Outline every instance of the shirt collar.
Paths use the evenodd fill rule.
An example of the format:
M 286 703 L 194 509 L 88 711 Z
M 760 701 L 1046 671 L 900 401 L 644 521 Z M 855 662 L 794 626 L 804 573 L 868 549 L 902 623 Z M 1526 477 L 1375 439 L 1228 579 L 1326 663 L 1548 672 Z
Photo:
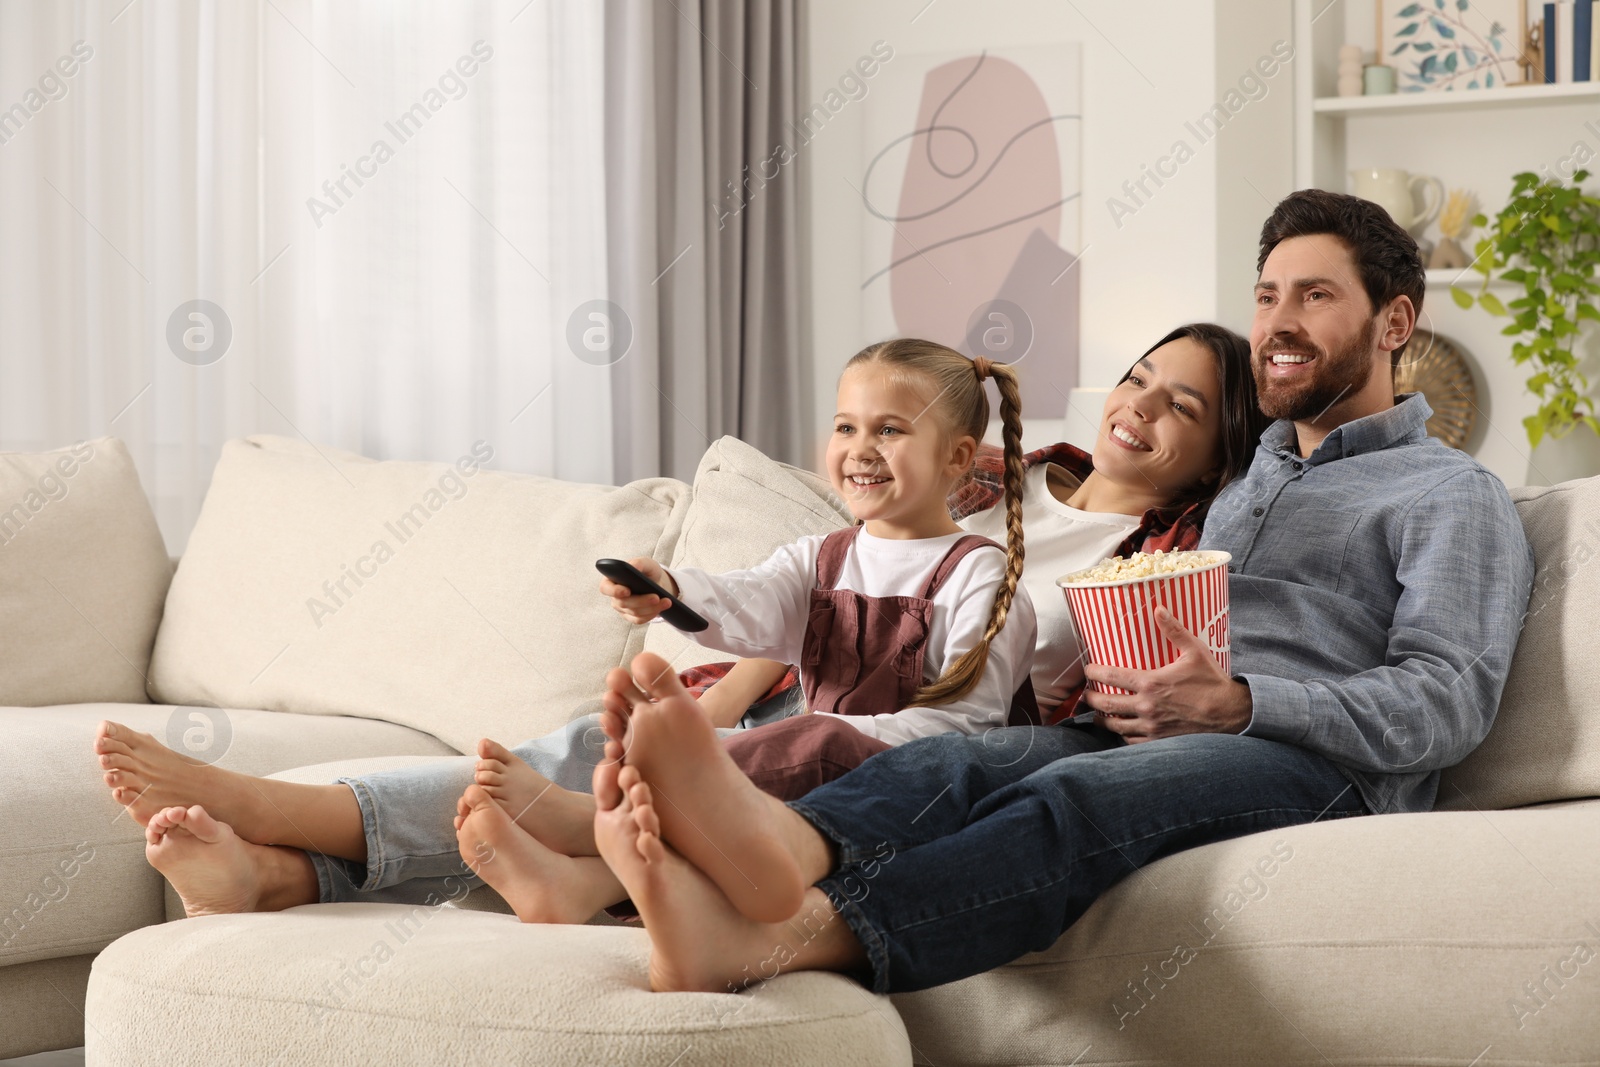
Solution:
M 1314 464 L 1416 442 L 1427 438 L 1426 421 L 1434 413 L 1423 395 L 1419 392 L 1399 395 L 1392 408 L 1346 423 L 1334 429 L 1305 461 Z M 1261 445 L 1273 453 L 1286 454 L 1296 452 L 1297 437 L 1293 421 L 1281 418 L 1266 429 L 1261 438 Z

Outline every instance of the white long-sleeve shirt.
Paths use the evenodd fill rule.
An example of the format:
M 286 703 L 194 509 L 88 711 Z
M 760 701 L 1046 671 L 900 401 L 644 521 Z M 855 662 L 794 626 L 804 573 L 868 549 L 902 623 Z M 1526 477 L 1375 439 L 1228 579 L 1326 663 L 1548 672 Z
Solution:
M 696 635 L 697 642 L 736 655 L 799 663 L 816 579 L 817 559 L 825 535 L 814 535 L 782 548 L 762 564 L 748 570 L 713 575 L 689 566 L 670 570 L 683 602 L 708 620 L 710 628 Z M 1019 585 L 1004 627 L 991 644 L 986 668 L 977 685 L 961 699 L 933 707 L 918 707 L 871 715 L 840 716 L 862 732 L 892 744 L 949 732 L 973 734 L 1006 723 L 1012 698 L 1029 671 L 1037 637 L 1034 609 L 1025 587 Z M 934 682 L 947 666 L 980 642 L 1005 571 L 1004 551 L 982 547 L 963 556 L 934 598 L 924 655 L 922 685 Z M 874 597 L 915 596 L 961 534 L 911 540 L 877 538 L 862 529 L 848 552 L 835 587 Z
M 1041 710 L 1057 707 L 1084 679 L 1082 646 L 1062 590 L 1055 584 L 1057 577 L 1095 565 L 1113 554 L 1122 541 L 1140 525 L 1140 516 L 1087 512 L 1066 505 L 1051 492 L 1049 481 L 1052 464 L 1040 464 L 1029 470 L 1024 484 L 1023 505 L 1025 560 L 1022 585 L 1029 590 L 1037 617 L 1038 643 L 1030 674 Z M 1005 508 L 1003 502 L 960 521 L 965 529 L 1003 543 L 1005 536 Z M 1076 487 L 1076 479 L 1057 466 L 1053 468 L 1067 491 Z

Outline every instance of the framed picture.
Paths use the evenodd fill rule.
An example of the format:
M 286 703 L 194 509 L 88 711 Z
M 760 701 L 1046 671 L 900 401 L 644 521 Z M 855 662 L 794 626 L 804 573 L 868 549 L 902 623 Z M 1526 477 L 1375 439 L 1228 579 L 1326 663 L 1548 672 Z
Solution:
M 1526 0 L 1383 0 L 1380 51 L 1384 62 L 1396 69 L 1397 92 L 1444 91 L 1497 87 L 1523 82 L 1523 69 L 1518 61 L 1523 45 Z
M 865 140 L 862 172 L 850 180 L 862 204 L 861 319 L 866 339 L 914 335 L 1017 366 L 1025 418 L 1061 419 L 1078 378 L 1080 243 L 1081 48 L 1077 43 L 1065 44 L 922 54 L 900 53 L 863 103 Z

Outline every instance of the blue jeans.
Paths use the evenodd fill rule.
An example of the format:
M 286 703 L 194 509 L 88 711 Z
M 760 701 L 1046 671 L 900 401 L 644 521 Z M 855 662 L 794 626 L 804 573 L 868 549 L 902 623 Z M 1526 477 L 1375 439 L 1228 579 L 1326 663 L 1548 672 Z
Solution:
M 483 884 L 460 857 L 453 821 L 457 802 L 473 778 L 476 756 L 464 756 L 430 761 L 413 767 L 337 779 L 353 791 L 362 815 L 368 857 L 365 863 L 308 852 L 318 881 L 320 903 L 353 901 L 434 905 L 459 898 Z M 578 717 L 550 734 L 508 748 L 560 788 L 589 793 L 594 770 L 603 757 L 605 738 L 599 726 L 598 711 L 586 714 L 580 707 Z M 803 697 L 798 686 L 751 707 L 737 729 L 751 728 L 804 711 Z M 718 730 L 720 736 L 734 731 Z
M 864 981 L 877 993 L 910 992 L 969 977 L 1051 946 L 1103 892 L 1136 869 L 1167 855 L 1216 841 L 1322 819 L 1367 814 L 1357 791 L 1332 762 L 1307 750 L 1279 742 L 1230 734 L 1196 734 L 1130 745 L 1102 727 L 1075 725 L 1001 728 L 976 737 L 952 735 L 921 739 L 871 757 L 863 766 L 790 804 L 838 847 L 838 867 L 817 885 L 826 892 L 865 950 L 871 973 Z

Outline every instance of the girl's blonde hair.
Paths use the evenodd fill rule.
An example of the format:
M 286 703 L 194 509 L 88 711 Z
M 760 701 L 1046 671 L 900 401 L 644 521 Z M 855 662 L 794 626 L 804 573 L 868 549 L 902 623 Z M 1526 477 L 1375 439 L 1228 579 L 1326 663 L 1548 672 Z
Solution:
M 873 344 L 852 357 L 844 369 L 870 365 L 880 366 L 894 374 L 919 378 L 938 390 L 928 408 L 950 439 L 964 434 L 981 443 L 988 427 L 990 408 L 982 380 L 992 376 L 999 390 L 1004 449 L 1004 493 L 1007 534 L 1005 575 L 994 601 L 988 624 L 979 643 L 946 668 L 938 679 L 918 690 L 909 706 L 932 706 L 951 702 L 966 696 L 978 683 L 986 667 L 990 646 L 1005 624 L 1023 568 L 1022 496 L 1025 471 L 1022 457 L 1020 399 L 1017 374 L 1010 365 L 979 358 L 973 360 L 944 345 L 920 339 L 904 338 Z

